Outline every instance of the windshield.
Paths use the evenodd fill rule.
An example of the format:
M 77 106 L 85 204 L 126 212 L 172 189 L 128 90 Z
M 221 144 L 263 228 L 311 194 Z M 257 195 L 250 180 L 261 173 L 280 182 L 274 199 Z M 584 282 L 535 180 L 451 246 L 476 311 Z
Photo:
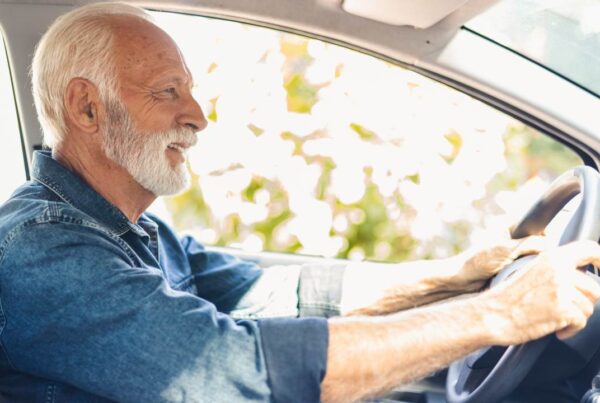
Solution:
M 469 22 L 466 27 L 537 62 L 570 80 L 588 91 L 600 97 L 600 0 L 504 0 Z

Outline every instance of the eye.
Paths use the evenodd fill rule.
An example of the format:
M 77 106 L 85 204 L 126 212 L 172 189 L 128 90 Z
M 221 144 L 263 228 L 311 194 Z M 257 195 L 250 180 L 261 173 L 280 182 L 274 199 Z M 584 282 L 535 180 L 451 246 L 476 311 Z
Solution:
M 161 88 L 157 88 L 156 90 L 151 92 L 152 95 L 154 99 L 160 100 L 177 99 L 178 97 L 178 91 L 177 87 L 166 87 Z

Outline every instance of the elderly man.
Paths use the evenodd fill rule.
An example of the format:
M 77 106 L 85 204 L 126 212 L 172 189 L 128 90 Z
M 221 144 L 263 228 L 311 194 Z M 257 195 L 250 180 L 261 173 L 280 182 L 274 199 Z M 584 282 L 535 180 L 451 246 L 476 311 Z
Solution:
M 226 402 L 249 401 L 352 401 L 379 394 L 398 384 L 420 378 L 483 346 L 517 344 L 554 332 L 565 339 L 583 328 L 600 294 L 600 286 L 574 268 L 589 263 L 600 264 L 600 248 L 594 242 L 580 242 L 544 251 L 530 265 L 529 270 L 498 287 L 471 298 L 395 313 L 400 310 L 481 287 L 484 281 L 519 254 L 536 251 L 535 238 L 507 243 L 485 251 L 466 253 L 446 260 L 350 269 L 307 267 L 261 269 L 226 255 L 210 252 L 190 238 L 179 239 L 167 225 L 144 211 L 157 196 L 178 192 L 186 185 L 185 154 L 207 122 L 190 91 L 192 79 L 177 45 L 139 9 L 121 4 L 83 6 L 58 19 L 43 37 L 36 52 L 32 72 L 36 105 L 50 151 L 35 154 L 31 181 L 21 186 L 0 210 L 0 395 L 10 401 L 98 402 L 105 401 L 187 401 Z M 360 315 L 327 319 L 322 317 L 276 318 L 280 302 L 292 300 L 295 314 L 328 315 L 326 306 Z M 358 293 L 367 276 L 369 287 L 363 291 L 363 304 L 343 306 L 344 292 Z M 244 312 L 253 312 L 256 320 L 240 319 Z

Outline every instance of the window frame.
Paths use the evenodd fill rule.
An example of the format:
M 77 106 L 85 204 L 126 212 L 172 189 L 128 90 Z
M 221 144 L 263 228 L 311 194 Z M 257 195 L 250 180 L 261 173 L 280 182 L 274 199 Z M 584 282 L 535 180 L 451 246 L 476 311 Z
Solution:
M 8 82 L 8 86 L 11 96 L 7 103 L 13 102 L 14 107 L 16 128 L 18 131 L 19 140 L 18 141 L 18 148 L 21 153 L 23 176 L 23 180 L 30 180 L 30 174 L 29 163 L 27 156 L 24 133 L 21 120 L 21 114 L 19 108 L 12 63 L 10 57 L 9 46 L 7 42 L 7 38 L 0 24 L 0 50 L 0 64 L 5 60 L 6 62 L 6 67 Z

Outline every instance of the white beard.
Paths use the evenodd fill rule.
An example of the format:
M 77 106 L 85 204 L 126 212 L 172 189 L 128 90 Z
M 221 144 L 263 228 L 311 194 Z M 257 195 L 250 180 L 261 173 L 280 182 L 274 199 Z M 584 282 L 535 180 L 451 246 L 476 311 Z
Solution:
M 186 143 L 194 145 L 197 140 L 195 132 L 191 129 L 184 128 L 170 130 L 166 132 L 138 132 L 130 115 L 124 106 L 117 102 L 109 102 L 107 106 L 108 116 L 108 123 L 102 137 L 102 146 L 106 156 L 127 170 L 130 175 L 143 187 L 157 196 L 177 194 L 189 186 L 189 174 L 184 163 L 179 163 L 173 168 L 166 154 L 167 146 L 172 143 Z

